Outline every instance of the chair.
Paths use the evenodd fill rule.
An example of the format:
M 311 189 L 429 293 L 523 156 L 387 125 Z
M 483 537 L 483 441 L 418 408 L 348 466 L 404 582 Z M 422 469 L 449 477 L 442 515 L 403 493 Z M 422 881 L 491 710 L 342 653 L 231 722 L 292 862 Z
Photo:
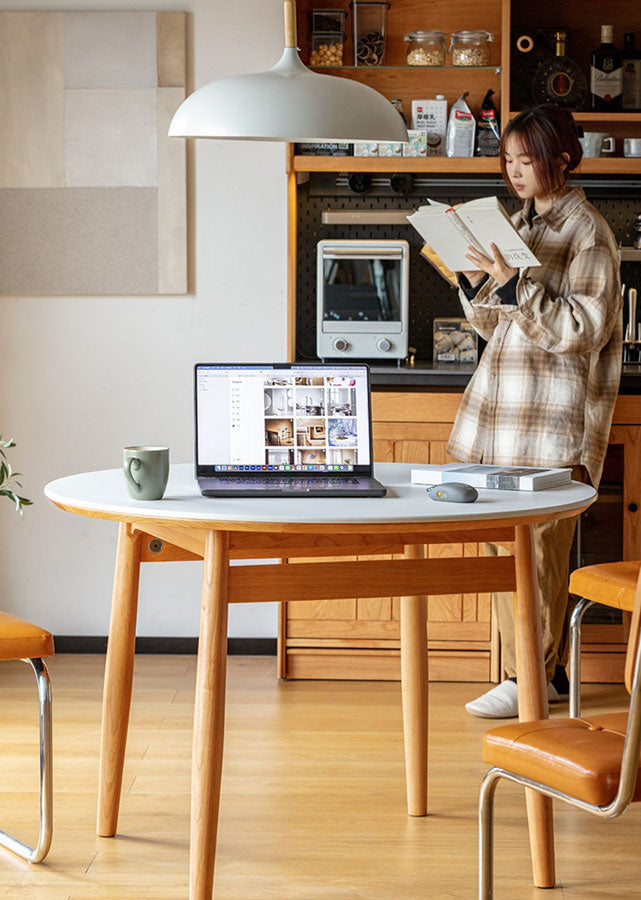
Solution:
M 628 713 L 611 713 L 584 718 L 558 718 L 507 725 L 489 731 L 483 738 L 483 760 L 494 766 L 486 774 L 481 787 L 479 807 L 479 899 L 490 900 L 493 896 L 493 813 L 494 795 L 499 780 L 503 778 L 565 802 L 604 818 L 614 818 L 624 812 L 631 802 L 641 800 L 641 780 L 637 788 L 637 778 L 640 770 L 641 728 L 641 642 L 638 637 L 641 618 L 641 579 L 637 578 L 632 624 L 627 648 L 625 680 L 631 696 Z
M 580 598 L 572 614 L 570 622 L 570 674 L 569 707 L 570 717 L 580 717 L 581 661 L 581 626 L 583 617 L 588 608 L 596 603 L 630 612 L 634 609 L 636 587 L 641 565 L 641 561 L 624 561 L 587 566 L 578 569 L 571 573 L 569 591 Z
M 43 658 L 54 654 L 53 637 L 49 632 L 12 615 L 0 611 L 0 660 L 21 660 L 30 664 L 35 674 L 37 684 L 39 704 L 40 758 L 40 823 L 37 847 L 32 848 L 5 832 L 0 831 L 0 844 L 32 863 L 42 862 L 50 849 L 52 834 L 52 741 L 51 688 L 48 672 Z

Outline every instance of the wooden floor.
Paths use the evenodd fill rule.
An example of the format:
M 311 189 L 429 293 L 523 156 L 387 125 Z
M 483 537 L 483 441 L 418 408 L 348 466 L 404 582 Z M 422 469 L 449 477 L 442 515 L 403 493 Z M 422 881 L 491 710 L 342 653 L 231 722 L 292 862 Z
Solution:
M 274 658 L 233 658 L 229 660 L 227 727 L 215 900 L 443 900 L 476 897 L 476 801 L 484 766 L 480 759 L 480 736 L 490 723 L 467 715 L 462 706 L 485 685 L 431 684 L 430 817 L 412 820 L 405 815 L 403 756 L 399 684 L 395 683 L 343 682 L 277 682 Z M 55 791 L 54 842 L 45 864 L 32 867 L 0 849 L 0 896 L 17 900 L 185 900 L 187 892 L 190 751 L 195 665 L 194 657 L 137 656 L 133 706 L 118 837 L 112 840 L 94 835 L 100 703 L 104 660 L 103 656 L 59 656 L 50 665 L 54 689 Z M 496 900 L 527 898 L 577 900 L 641 896 L 641 804 L 632 808 L 622 819 L 604 822 L 561 805 L 556 808 L 558 891 L 544 894 L 532 888 L 522 792 L 514 785 L 502 784 L 497 791 L 497 853 Z M 0 663 L 0 826 L 32 841 L 37 819 L 36 703 L 33 676 L 23 663 Z M 585 710 L 621 709 L 626 700 L 622 687 L 591 685 L 584 688 Z

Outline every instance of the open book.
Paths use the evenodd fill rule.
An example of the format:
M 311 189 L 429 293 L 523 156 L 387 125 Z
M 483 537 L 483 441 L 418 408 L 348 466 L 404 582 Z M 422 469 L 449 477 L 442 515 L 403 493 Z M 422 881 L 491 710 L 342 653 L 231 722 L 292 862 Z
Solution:
M 508 214 L 496 196 L 478 199 L 453 207 L 429 200 L 429 206 L 423 206 L 407 218 L 447 268 L 455 272 L 478 269 L 467 256 L 468 245 L 472 245 L 488 257 L 492 257 L 490 243 L 495 242 L 508 266 L 516 268 L 541 265 L 536 257 L 518 234 Z
M 497 466 L 478 464 L 449 463 L 442 465 L 427 465 L 411 470 L 411 484 L 431 485 L 449 482 L 462 482 L 478 488 L 505 490 L 516 490 L 535 491 L 570 484 L 571 480 L 571 468 L 547 468 L 516 466 Z

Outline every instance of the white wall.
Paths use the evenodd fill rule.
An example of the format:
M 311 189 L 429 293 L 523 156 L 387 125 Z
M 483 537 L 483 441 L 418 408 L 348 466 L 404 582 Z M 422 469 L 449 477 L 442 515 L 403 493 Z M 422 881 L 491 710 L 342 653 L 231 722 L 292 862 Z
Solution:
M 286 350 L 286 193 L 284 144 L 200 141 L 190 150 L 191 294 L 171 297 L 0 297 L 0 432 L 18 442 L 10 458 L 23 474 L 24 493 L 35 500 L 20 522 L 7 501 L 0 502 L 0 608 L 36 621 L 59 635 L 107 634 L 117 525 L 59 512 L 42 496 L 45 483 L 64 474 L 119 466 L 123 445 L 166 443 L 174 463 L 192 460 L 192 366 L 195 361 L 285 360 Z M 268 68 L 279 58 L 283 45 L 282 0 L 192 0 L 185 8 L 189 11 L 190 84 L 193 88 L 222 75 Z M 143 566 L 138 631 L 140 635 L 183 636 L 198 635 L 201 563 L 175 563 Z M 244 604 L 231 608 L 231 636 L 276 636 L 276 605 Z M 83 0 L 82 9 L 173 9 L 181 3 L 158 4 L 158 0 Z M 0 0 L 0 9 L 49 10 L 78 9 L 78 2 Z

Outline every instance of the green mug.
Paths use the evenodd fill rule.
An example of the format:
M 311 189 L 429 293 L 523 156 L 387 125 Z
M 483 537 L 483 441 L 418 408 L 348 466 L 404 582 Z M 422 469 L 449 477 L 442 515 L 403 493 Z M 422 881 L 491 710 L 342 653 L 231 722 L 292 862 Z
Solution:
M 165 447 L 151 447 L 133 446 L 124 448 L 123 453 L 123 467 L 128 493 L 132 499 L 143 500 L 158 500 L 162 498 L 167 484 L 169 472 L 169 449 Z

